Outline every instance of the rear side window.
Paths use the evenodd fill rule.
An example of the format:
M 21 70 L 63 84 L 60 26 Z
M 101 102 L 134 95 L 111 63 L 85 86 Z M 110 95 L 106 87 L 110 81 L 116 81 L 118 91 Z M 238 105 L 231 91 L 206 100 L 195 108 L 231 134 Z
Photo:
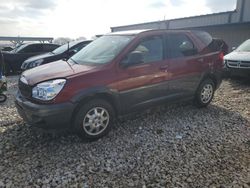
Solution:
M 213 41 L 213 39 L 210 34 L 206 33 L 208 32 L 200 31 L 193 31 L 194 34 L 207 46 Z
M 19 51 L 19 53 L 35 53 L 42 52 L 42 45 L 40 44 L 33 44 L 26 46 L 26 47 Z
M 136 47 L 134 51 L 139 51 L 143 53 L 144 63 L 148 63 L 152 62 L 161 61 L 163 58 L 163 41 L 161 37 L 155 36 L 157 37 L 152 37 L 145 39 Z
M 192 41 L 184 34 L 168 34 L 166 38 L 166 53 L 168 58 L 177 58 L 191 56 L 197 54 L 197 49 L 194 45 Z
M 47 44 L 43 44 L 43 51 L 46 52 L 50 52 L 56 49 L 57 48 L 59 47 L 57 45 Z

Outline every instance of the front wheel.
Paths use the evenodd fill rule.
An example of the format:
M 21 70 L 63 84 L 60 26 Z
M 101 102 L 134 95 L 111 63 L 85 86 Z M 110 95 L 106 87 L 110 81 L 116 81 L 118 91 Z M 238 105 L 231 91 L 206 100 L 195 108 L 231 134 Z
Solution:
M 210 79 L 207 79 L 203 81 L 198 88 L 198 89 L 195 96 L 195 105 L 199 107 L 205 107 L 212 101 L 214 94 L 215 90 L 215 86 L 214 82 Z
M 0 94 L 0 103 L 2 103 L 6 101 L 7 100 L 7 96 L 3 94 Z
M 95 99 L 83 105 L 78 111 L 75 118 L 74 127 L 75 130 L 81 138 L 91 140 L 95 140 L 100 138 L 107 134 L 109 131 L 113 122 L 114 115 L 114 111 L 112 106 L 107 102 L 103 100 L 99 99 Z

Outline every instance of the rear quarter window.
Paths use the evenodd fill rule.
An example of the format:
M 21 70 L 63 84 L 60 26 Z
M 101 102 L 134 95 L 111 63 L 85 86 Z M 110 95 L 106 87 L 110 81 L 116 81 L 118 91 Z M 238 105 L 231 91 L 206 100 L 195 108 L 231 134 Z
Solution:
M 209 33 L 202 31 L 194 31 L 194 34 L 207 46 L 212 42 L 213 38 L 212 37 Z
M 197 49 L 193 42 L 189 37 L 184 34 L 168 34 L 166 37 L 166 53 L 168 58 L 178 58 L 192 56 L 198 54 Z

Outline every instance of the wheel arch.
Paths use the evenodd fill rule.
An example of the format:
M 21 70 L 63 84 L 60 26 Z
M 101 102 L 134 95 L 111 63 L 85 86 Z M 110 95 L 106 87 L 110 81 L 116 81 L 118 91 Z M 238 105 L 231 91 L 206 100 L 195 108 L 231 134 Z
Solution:
M 215 86 L 215 89 L 217 89 L 219 85 L 219 83 L 218 79 L 216 75 L 212 73 L 208 73 L 204 74 L 200 82 L 198 88 L 202 82 L 207 79 L 211 79 L 213 82 Z
M 103 100 L 107 102 L 112 106 L 114 110 L 115 116 L 117 116 L 120 114 L 121 110 L 119 98 L 117 93 L 106 88 L 97 88 L 86 91 L 79 92 L 81 93 L 72 99 L 72 102 L 76 104 L 72 114 L 71 122 L 73 122 L 75 118 L 77 113 L 82 106 L 83 105 L 87 102 L 91 101 L 92 100 L 99 99 Z

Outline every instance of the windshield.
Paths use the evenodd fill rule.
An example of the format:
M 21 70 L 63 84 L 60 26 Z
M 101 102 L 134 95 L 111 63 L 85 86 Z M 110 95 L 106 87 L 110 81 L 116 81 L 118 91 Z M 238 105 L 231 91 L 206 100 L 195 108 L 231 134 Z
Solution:
M 79 64 L 104 64 L 109 62 L 118 55 L 121 50 L 132 40 L 133 36 L 118 36 L 106 35 L 108 36 L 103 36 L 97 39 L 88 45 L 72 57 L 71 59 L 75 62 Z
M 71 42 L 69 44 L 67 43 L 55 49 L 52 53 L 57 54 L 59 54 L 64 53 L 67 49 L 68 51 L 68 46 L 70 48 L 75 45 L 79 43 L 79 41 L 75 41 Z
M 246 41 L 239 46 L 236 50 L 237 51 L 244 51 L 242 52 L 246 51 L 244 52 L 250 52 L 250 40 L 248 40 Z

